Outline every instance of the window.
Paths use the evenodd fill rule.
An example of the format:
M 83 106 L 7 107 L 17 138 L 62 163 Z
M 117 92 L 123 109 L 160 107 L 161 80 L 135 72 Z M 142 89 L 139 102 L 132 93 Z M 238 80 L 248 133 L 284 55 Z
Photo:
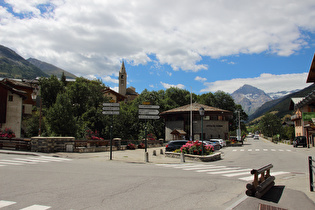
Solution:
M 13 101 L 13 95 L 9 95 L 8 101 Z

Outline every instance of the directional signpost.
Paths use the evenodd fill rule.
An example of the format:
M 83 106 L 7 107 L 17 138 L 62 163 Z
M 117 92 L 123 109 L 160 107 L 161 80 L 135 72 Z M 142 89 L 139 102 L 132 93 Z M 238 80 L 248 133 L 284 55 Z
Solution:
M 110 127 L 110 160 L 112 160 L 112 137 L 113 121 L 113 115 L 119 115 L 120 113 L 120 104 L 118 103 L 103 103 L 103 109 L 102 114 L 107 115 L 112 115 L 112 125 Z
M 159 110 L 160 106 L 158 105 L 150 105 L 150 103 L 148 102 L 144 102 L 143 105 L 139 105 L 139 119 L 144 119 L 146 124 L 147 122 L 147 120 L 150 119 L 155 120 L 160 118 L 159 114 Z M 145 154 L 146 162 L 148 162 L 147 144 L 147 123 L 145 126 Z

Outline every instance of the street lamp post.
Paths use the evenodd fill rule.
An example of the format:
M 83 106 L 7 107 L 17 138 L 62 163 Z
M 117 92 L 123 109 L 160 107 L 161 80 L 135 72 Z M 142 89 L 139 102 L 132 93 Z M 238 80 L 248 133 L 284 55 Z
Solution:
M 199 110 L 199 111 L 201 118 L 201 134 L 202 148 L 202 157 L 204 152 L 203 137 L 203 119 L 205 111 L 203 107 L 202 106 Z

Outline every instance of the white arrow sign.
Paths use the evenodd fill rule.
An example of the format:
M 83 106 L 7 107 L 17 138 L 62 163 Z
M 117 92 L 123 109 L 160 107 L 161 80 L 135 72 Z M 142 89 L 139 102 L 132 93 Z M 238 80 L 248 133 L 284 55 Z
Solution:
M 158 109 L 161 107 L 158 105 L 139 105 L 139 109 Z
M 119 107 L 121 105 L 118 103 L 103 103 L 103 106 L 115 107 Z
M 118 115 L 121 113 L 118 111 L 103 111 L 102 114 L 107 115 Z
M 119 111 L 120 109 L 120 107 L 108 107 L 104 106 L 103 109 L 103 110 L 112 111 Z
M 159 119 L 160 117 L 161 116 L 151 115 L 139 115 L 139 119 Z
M 159 113 L 159 111 L 157 110 L 151 109 L 153 110 L 149 109 L 139 109 L 139 114 L 142 115 L 158 115 Z

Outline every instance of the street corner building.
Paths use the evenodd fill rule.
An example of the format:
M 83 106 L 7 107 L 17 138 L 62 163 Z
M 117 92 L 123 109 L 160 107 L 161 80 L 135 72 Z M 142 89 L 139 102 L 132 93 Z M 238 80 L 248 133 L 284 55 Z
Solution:
M 200 140 L 202 135 L 204 140 L 208 140 L 212 138 L 228 139 L 229 127 L 229 120 L 233 118 L 233 112 L 205 105 L 196 103 L 192 103 L 187 105 L 159 113 L 161 114 L 159 115 L 165 119 L 165 141 L 176 140 L 184 140 L 182 139 L 191 140 Z M 204 109 L 203 124 L 203 130 L 201 126 L 202 125 L 201 121 L 202 117 L 200 116 L 199 111 L 201 107 Z

